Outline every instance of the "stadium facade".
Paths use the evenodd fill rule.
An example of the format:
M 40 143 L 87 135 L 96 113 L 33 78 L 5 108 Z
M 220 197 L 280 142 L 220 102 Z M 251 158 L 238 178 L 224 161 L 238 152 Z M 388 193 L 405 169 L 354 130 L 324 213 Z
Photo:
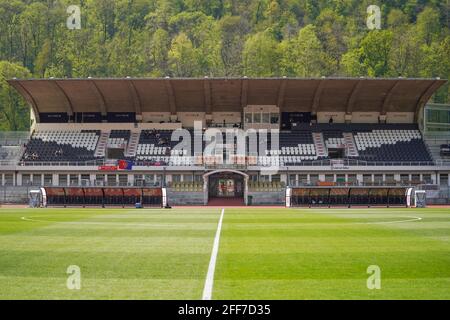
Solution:
M 413 188 L 427 191 L 429 203 L 449 203 L 450 171 L 450 110 L 448 106 L 427 104 L 431 97 L 447 81 L 439 79 L 291 78 L 205 78 L 180 78 L 62 79 L 10 80 L 9 84 L 20 93 L 32 109 L 31 132 L 16 145 L 3 143 L 2 147 L 17 152 L 5 152 L 0 168 L 1 182 L 5 192 L 27 187 L 46 187 L 55 204 L 132 204 L 136 202 L 159 203 L 155 198 L 166 192 L 169 204 L 217 205 L 285 205 L 287 189 L 293 205 L 404 205 L 406 190 Z

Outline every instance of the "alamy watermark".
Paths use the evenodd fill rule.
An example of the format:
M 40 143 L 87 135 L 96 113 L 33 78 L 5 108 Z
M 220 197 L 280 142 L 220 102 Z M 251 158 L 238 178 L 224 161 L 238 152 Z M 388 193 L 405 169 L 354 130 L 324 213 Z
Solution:
M 81 29 L 81 10 L 79 6 L 75 5 L 70 5 L 69 7 L 68 5 L 66 12 L 71 15 L 67 18 L 66 24 L 68 29 L 72 30 L 77 29 L 77 30 Z
M 207 165 L 221 165 L 230 166 L 244 164 L 251 166 L 260 166 L 260 174 L 267 175 L 277 174 L 281 165 L 280 156 L 279 129 L 249 129 L 245 130 L 238 128 L 222 128 L 224 129 L 212 128 L 204 129 L 202 121 L 195 121 L 194 125 L 193 138 L 191 135 L 192 131 L 185 129 L 177 129 L 172 132 L 171 139 L 172 142 L 178 142 L 172 149 L 170 154 L 171 160 L 180 156 L 194 156 L 195 160 Z
M 379 6 L 375 5 L 369 5 L 367 9 L 367 15 L 366 24 L 368 29 L 371 30 L 377 30 L 381 29 L 381 10 Z
M 79 266 L 75 265 L 71 265 L 67 268 L 66 273 L 69 274 L 69 275 L 66 282 L 66 285 L 69 290 L 80 290 L 81 288 L 81 270 Z
M 367 274 L 371 275 L 367 278 L 366 282 L 368 290 L 381 289 L 381 270 L 379 266 L 375 265 L 370 265 L 367 269 Z

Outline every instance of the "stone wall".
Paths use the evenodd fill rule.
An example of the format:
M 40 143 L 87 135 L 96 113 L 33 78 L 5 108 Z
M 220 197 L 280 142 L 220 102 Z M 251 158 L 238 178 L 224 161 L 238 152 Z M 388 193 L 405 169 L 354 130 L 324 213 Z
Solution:
M 204 193 L 202 192 L 175 192 L 170 189 L 168 189 L 168 202 L 170 206 L 191 205 L 204 205 Z

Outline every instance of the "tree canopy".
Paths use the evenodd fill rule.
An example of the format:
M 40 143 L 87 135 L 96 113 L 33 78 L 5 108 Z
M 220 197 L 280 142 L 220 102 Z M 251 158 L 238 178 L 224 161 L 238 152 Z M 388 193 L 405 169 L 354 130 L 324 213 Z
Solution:
M 433 77 L 450 78 L 450 8 L 448 1 L 424 0 L 355 1 L 349 0 L 113 0 L 0 0 L 0 129 L 12 130 L 26 128 L 28 111 L 24 104 L 7 86 L 4 79 L 14 77 L 125 77 L 154 77 L 253 76 L 267 77 L 282 76 L 305 77 L 335 76 L 398 77 Z M 381 30 L 369 30 L 366 25 L 367 7 L 373 4 L 381 7 Z M 68 5 L 78 5 L 81 10 L 81 29 L 70 29 L 66 26 Z M 449 102 L 449 88 L 447 84 L 434 98 L 439 102 Z

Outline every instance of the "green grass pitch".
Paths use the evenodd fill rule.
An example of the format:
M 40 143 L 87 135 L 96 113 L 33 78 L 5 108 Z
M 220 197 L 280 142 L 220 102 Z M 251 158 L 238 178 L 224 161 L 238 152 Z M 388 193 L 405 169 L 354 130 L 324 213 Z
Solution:
M 450 209 L 311 209 L 225 208 L 212 294 L 213 299 L 450 299 Z M 0 209 L 0 299 L 201 299 L 221 209 L 215 208 L 141 209 Z M 367 285 L 367 267 L 375 264 L 381 269 L 381 289 L 368 290 Z M 70 265 L 79 266 L 81 273 L 81 290 L 68 290 L 66 283 L 68 278 L 67 269 Z

